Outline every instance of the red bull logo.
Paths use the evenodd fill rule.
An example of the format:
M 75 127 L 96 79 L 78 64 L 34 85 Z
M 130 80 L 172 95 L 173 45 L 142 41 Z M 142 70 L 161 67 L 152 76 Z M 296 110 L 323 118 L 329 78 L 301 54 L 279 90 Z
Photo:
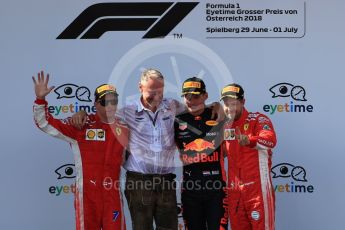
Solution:
M 225 209 L 224 215 L 221 219 L 221 224 L 226 226 L 228 223 L 229 217 L 228 215 L 229 211 L 229 207 L 228 192 L 227 188 L 224 188 L 225 196 L 223 200 L 223 205 L 224 211 Z
M 184 151 L 188 151 L 188 150 L 192 151 L 196 151 L 199 152 L 203 151 L 207 149 L 215 149 L 214 144 L 214 140 L 211 142 L 209 142 L 203 139 L 199 138 L 187 144 L 183 143 L 184 147 Z
M 181 160 L 182 160 L 184 164 L 200 163 L 209 162 L 214 162 L 219 161 L 219 153 L 217 152 L 215 152 L 211 155 L 206 154 L 208 153 L 197 153 L 195 156 L 191 157 L 186 154 L 184 154 L 181 156 Z

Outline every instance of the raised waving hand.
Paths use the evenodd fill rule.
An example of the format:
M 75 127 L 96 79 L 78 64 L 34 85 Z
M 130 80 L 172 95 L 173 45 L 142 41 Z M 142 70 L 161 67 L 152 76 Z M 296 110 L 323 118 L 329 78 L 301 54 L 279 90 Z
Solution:
M 45 75 L 47 76 L 45 78 L 44 71 L 42 71 L 38 73 L 37 80 L 33 75 L 32 78 L 33 80 L 36 97 L 39 99 L 45 99 L 45 96 L 49 94 L 54 88 L 55 86 L 48 87 L 49 78 L 49 74 Z

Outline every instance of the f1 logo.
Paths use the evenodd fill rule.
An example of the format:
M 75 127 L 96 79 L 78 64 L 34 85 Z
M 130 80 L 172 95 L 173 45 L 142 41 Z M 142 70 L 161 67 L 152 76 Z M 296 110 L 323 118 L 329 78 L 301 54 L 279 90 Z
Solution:
M 166 36 L 176 25 L 180 23 L 183 19 L 199 2 L 141 2 L 143 3 L 134 2 L 130 3 L 101 3 L 92 5 L 86 9 L 56 38 L 59 39 L 76 39 L 79 37 L 82 39 L 98 39 L 107 31 L 148 31 L 142 38 L 161 38 Z

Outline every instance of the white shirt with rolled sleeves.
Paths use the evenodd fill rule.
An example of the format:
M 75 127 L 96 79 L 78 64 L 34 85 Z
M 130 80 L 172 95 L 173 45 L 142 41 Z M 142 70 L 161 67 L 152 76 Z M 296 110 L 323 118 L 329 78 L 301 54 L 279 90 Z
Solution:
M 166 174 L 174 172 L 174 157 L 176 149 L 174 138 L 174 123 L 175 115 L 181 112 L 185 109 L 185 106 L 176 100 L 172 99 L 163 99 L 155 113 L 144 107 L 139 97 L 138 99 L 127 103 L 125 107 L 119 110 L 119 116 L 123 118 L 130 130 L 130 133 L 128 146 L 129 156 L 124 165 L 125 170 L 146 174 Z

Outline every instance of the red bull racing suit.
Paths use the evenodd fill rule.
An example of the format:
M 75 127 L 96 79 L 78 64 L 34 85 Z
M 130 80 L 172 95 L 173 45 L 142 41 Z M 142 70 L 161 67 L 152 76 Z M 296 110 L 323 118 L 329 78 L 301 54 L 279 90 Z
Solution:
M 275 222 L 275 198 L 270 174 L 271 166 L 272 149 L 276 144 L 276 135 L 272 123 L 268 117 L 259 113 L 249 113 L 245 108 L 239 120 L 235 121 L 231 124 L 226 124 L 224 128 L 224 144 L 228 157 L 229 212 L 231 227 L 232 230 L 273 230 Z M 241 134 L 248 135 L 250 144 L 242 147 L 235 138 L 236 129 L 240 129 Z
M 76 173 L 76 180 L 75 203 L 76 225 L 76 230 L 108 230 L 112 229 L 121 230 L 125 229 L 125 225 L 120 194 L 119 183 L 120 169 L 122 162 L 123 150 L 127 143 L 128 131 L 126 127 L 116 122 L 109 124 L 102 123 L 97 115 L 89 115 L 87 125 L 80 131 L 69 124 L 69 119 L 62 120 L 54 119 L 47 110 L 47 101 L 38 99 L 34 103 L 33 111 L 36 124 L 41 130 L 50 135 L 69 142 L 74 154 Z
M 225 186 L 225 176 L 223 164 L 223 157 L 221 152 L 221 148 L 223 125 L 211 119 L 212 109 L 206 108 L 202 114 L 198 116 L 194 116 L 189 113 L 180 114 L 175 117 L 174 130 L 175 128 L 175 140 L 180 154 L 180 158 L 183 164 L 183 177 L 182 192 L 181 196 L 184 222 L 187 230 L 214 230 L 227 229 L 228 216 Z

